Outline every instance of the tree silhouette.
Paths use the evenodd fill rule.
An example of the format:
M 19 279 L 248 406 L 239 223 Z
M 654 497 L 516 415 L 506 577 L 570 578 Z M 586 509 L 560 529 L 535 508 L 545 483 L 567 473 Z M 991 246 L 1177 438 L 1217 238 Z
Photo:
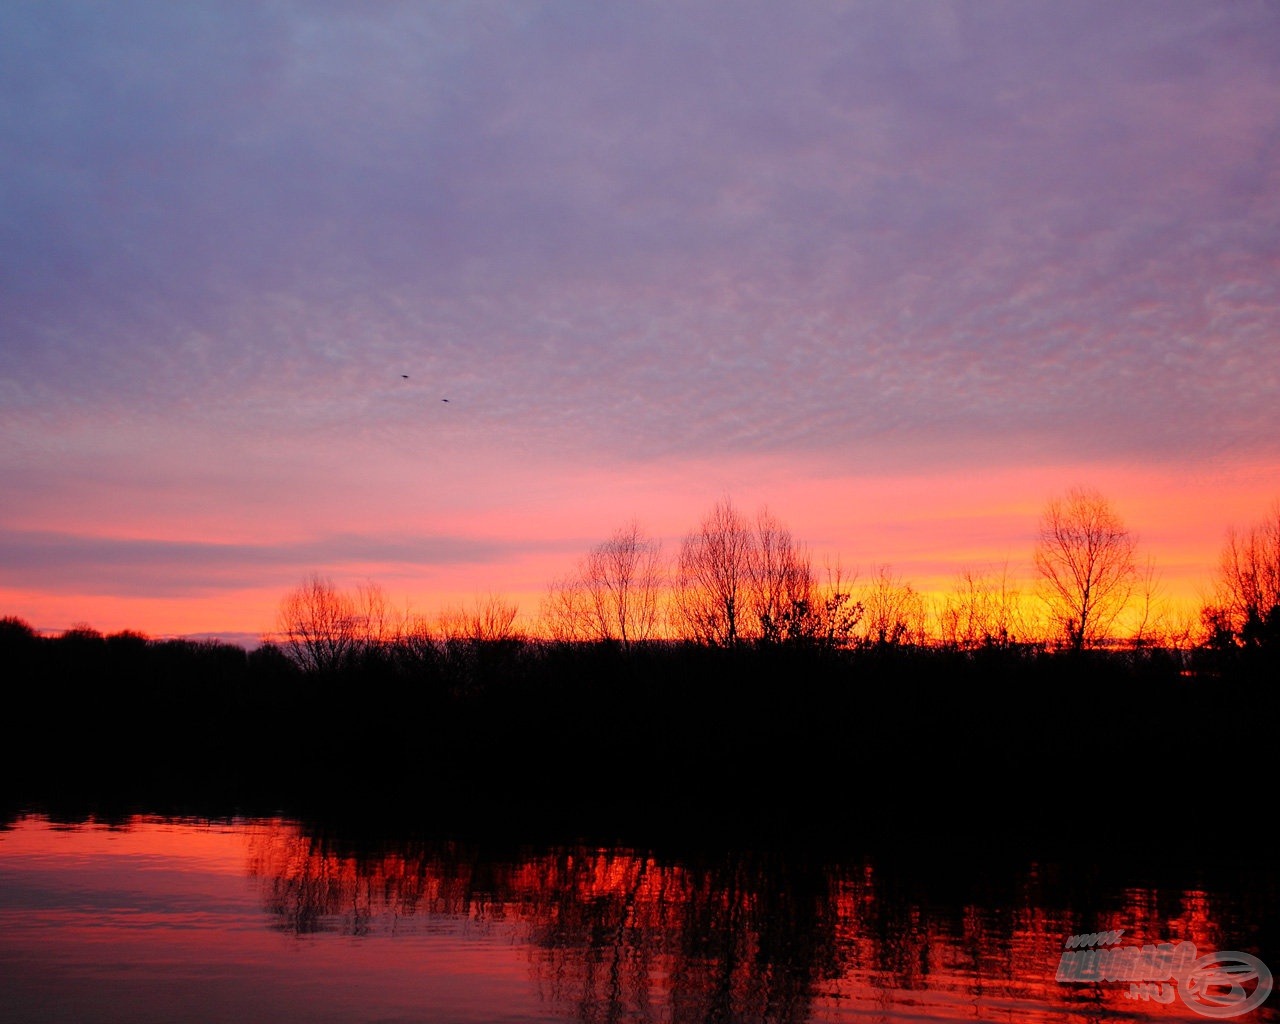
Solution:
M 888 566 L 881 566 L 864 588 L 861 602 L 864 608 L 863 634 L 867 643 L 877 647 L 894 647 L 907 644 L 918 645 L 924 643 L 927 615 L 923 597 L 907 582 L 894 574 Z
M 865 613 L 865 608 L 862 602 L 855 600 L 852 589 L 856 578 L 856 572 L 847 578 L 838 558 L 834 563 L 829 563 L 826 570 L 826 581 L 818 593 L 814 608 L 812 639 L 829 648 L 841 648 L 849 646 L 853 642 L 856 631 Z
M 521 632 L 515 626 L 519 611 L 518 603 L 492 592 L 482 596 L 476 596 L 469 605 L 453 605 L 442 610 L 436 618 L 435 629 L 439 636 L 447 641 L 500 642 L 518 639 Z
M 278 631 L 281 636 L 281 649 L 305 671 L 332 672 L 344 667 L 356 652 L 360 639 L 357 608 L 352 598 L 336 588 L 328 578 L 313 574 L 283 598 L 278 612 Z
M 776 643 L 811 636 L 816 632 L 817 597 L 815 583 L 808 556 L 794 543 L 790 530 L 763 508 L 757 515 L 755 534 L 750 549 L 751 628 L 765 643 Z
M 1049 502 L 1041 520 L 1033 559 L 1041 582 L 1040 594 L 1052 622 L 1073 651 L 1104 642 L 1128 603 L 1138 581 L 1134 538 L 1104 496 L 1095 490 L 1077 487 Z
M 716 503 L 697 530 L 686 536 L 679 552 L 677 575 L 676 610 L 690 638 L 717 646 L 735 646 L 743 639 L 753 561 L 755 557 L 755 541 L 748 523 L 727 498 Z
M 1276 500 L 1262 520 L 1244 531 L 1230 529 L 1221 555 L 1217 577 L 1217 618 L 1219 626 L 1248 645 L 1280 640 L 1280 500 Z
M 838 647 L 847 644 L 863 613 L 863 605 L 855 600 L 839 567 L 829 570 L 826 585 L 819 585 L 806 550 L 794 541 L 790 530 L 766 509 L 760 508 L 752 525 L 726 498 L 716 504 L 697 530 L 686 536 L 679 553 L 675 582 L 674 617 L 685 637 L 706 644 L 731 647 L 748 640 L 765 644 L 819 644 Z
M 576 573 L 552 583 L 543 606 L 543 622 L 553 639 L 566 640 L 619 641 L 623 647 L 650 639 L 657 634 L 661 621 L 661 599 L 664 576 L 659 543 L 645 535 L 634 521 L 616 530 L 609 539 L 594 547 L 579 565 Z
M 1020 595 L 1009 575 L 1007 566 L 1002 566 L 999 571 L 965 568 L 958 576 L 952 590 L 944 597 L 938 614 L 939 638 L 944 646 L 962 650 L 969 650 L 985 647 L 1006 647 L 1022 638 L 1025 631 L 1020 612 Z

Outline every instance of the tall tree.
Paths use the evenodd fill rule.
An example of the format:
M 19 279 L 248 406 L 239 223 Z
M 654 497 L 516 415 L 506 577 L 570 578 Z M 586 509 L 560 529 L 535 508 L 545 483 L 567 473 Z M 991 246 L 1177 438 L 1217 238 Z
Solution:
M 342 668 L 356 652 L 361 639 L 356 605 L 350 596 L 336 588 L 328 578 L 313 574 L 283 598 L 278 613 L 278 631 L 281 636 L 281 647 L 294 662 L 307 671 L 327 672 Z
M 742 640 L 747 619 L 755 541 L 749 524 L 727 498 L 716 504 L 697 529 L 685 537 L 679 553 L 676 586 L 676 611 L 688 635 L 701 642 L 724 646 L 734 646 Z
M 1050 500 L 1041 519 L 1033 560 L 1041 583 L 1040 594 L 1052 622 L 1068 645 L 1075 651 L 1105 641 L 1131 598 L 1139 577 L 1135 555 L 1136 541 L 1105 497 L 1095 490 L 1076 487 L 1063 497 Z
M 644 534 L 633 520 L 590 552 L 583 567 L 582 578 L 588 598 L 591 621 L 595 632 L 603 639 L 618 639 L 624 646 L 649 639 L 656 634 L 660 619 L 660 597 L 663 579 L 660 544 Z
M 766 644 L 809 638 L 816 630 L 816 603 L 815 582 L 808 555 L 793 541 L 790 530 L 763 508 L 757 515 L 755 531 L 749 550 L 751 620 L 747 627 Z
M 542 615 L 544 629 L 554 639 L 568 641 L 580 640 L 617 641 L 625 646 L 653 638 L 659 632 L 662 618 L 662 594 L 664 578 L 660 543 L 649 537 L 634 521 L 616 530 L 610 538 L 592 548 L 573 573 L 553 581 L 543 602 Z

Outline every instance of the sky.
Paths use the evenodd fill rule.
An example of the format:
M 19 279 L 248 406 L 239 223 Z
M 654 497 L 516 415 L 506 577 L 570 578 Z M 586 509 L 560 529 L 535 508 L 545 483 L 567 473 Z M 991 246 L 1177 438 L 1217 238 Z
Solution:
M 749 514 L 766 505 L 815 556 L 863 574 L 885 564 L 926 592 L 942 591 L 960 569 L 1000 564 L 1028 578 L 1038 519 L 1048 501 L 1076 485 L 1101 490 L 1159 569 L 1167 594 L 1191 602 L 1206 593 L 1227 529 L 1256 522 L 1280 495 L 1280 10 L 1277 2 L 808 2 L 221 2 L 6 0 L 0 19 L 0 612 L 52 631 L 85 622 L 99 629 L 251 637 L 273 629 L 280 597 L 312 572 L 348 587 L 369 579 L 419 614 L 498 592 L 532 616 L 548 582 L 633 518 L 670 553 L 722 497 Z

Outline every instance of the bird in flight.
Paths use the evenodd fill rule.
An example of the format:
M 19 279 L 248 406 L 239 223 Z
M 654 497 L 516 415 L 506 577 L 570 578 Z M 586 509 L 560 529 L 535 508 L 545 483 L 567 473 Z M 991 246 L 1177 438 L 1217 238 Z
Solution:
M 442 398 L 441 401 L 446 403 L 450 400 L 446 398 Z
M 406 379 L 405 380 L 409 379 L 409 375 L 405 374 L 401 374 L 402 379 Z

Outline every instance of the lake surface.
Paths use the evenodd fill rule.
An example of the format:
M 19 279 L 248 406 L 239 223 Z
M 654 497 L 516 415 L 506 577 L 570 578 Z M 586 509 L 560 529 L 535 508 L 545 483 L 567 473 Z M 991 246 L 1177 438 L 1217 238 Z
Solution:
M 1053 860 L 1005 851 L 961 850 L 944 835 L 901 856 L 724 851 L 691 853 L 580 845 L 526 847 L 434 839 L 353 840 L 281 819 L 179 820 L 146 817 L 68 824 L 26 815 L 0 831 L 0 1022 L 336 1022 L 659 1021 L 663 1022 L 1004 1021 L 1082 1024 L 1106 1020 L 1280 1020 L 1280 997 L 1264 998 L 1267 968 L 1280 966 L 1276 865 L 1267 859 L 1221 858 L 1211 864 L 1156 854 L 1179 847 L 1180 836 L 1153 837 L 1150 857 L 1119 858 L 1102 842 L 1092 855 Z M 1186 992 L 1188 975 L 1164 985 L 1105 980 L 1058 981 L 1069 936 L 1120 930 L 1088 947 L 1096 950 L 1192 942 L 1203 972 L 1223 969 L 1222 951 L 1245 953 L 1213 987 Z

